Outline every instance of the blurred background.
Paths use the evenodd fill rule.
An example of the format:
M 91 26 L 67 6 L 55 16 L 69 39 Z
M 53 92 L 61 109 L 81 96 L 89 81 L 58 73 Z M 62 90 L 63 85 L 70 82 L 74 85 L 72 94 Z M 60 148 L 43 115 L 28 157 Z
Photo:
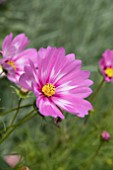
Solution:
M 91 79 L 95 82 L 91 89 L 95 90 L 98 86 L 102 78 L 99 72 L 98 62 L 103 52 L 107 49 L 113 49 L 113 1 L 111 0 L 104 1 L 104 0 L 47 0 L 0 0 L 0 50 L 1 48 L 4 37 L 11 32 L 15 35 L 23 32 L 28 36 L 31 41 L 29 47 L 34 47 L 38 49 L 41 47 L 54 46 L 58 47 L 62 46 L 66 48 L 66 53 L 75 53 L 77 58 L 83 60 L 83 69 L 91 70 Z M 60 124 L 60 128 L 57 128 L 54 124 L 54 120 L 48 117 L 44 119 L 38 115 L 32 120 L 23 125 L 13 132 L 4 143 L 0 145 L 0 154 L 1 158 L 8 154 L 15 153 L 23 155 L 22 165 L 26 165 L 32 170 L 97 170 L 113 170 L 113 94 L 113 83 L 105 83 L 101 90 L 93 102 L 94 110 L 90 115 L 87 124 L 84 124 L 84 120 L 70 114 L 66 113 L 66 118 Z M 0 112 L 16 107 L 18 102 L 18 97 L 11 86 L 11 83 L 5 78 L 0 80 Z M 104 143 L 104 144 L 95 158 L 90 164 L 90 162 L 100 143 L 100 134 L 104 130 L 108 130 L 111 136 L 111 141 Z M 2 117 L 0 115 L 0 138 L 6 126 L 10 122 L 14 112 Z M 18 119 L 25 113 L 29 112 L 29 109 L 24 109 L 20 111 Z M 27 99 L 21 104 L 32 103 L 33 97 Z

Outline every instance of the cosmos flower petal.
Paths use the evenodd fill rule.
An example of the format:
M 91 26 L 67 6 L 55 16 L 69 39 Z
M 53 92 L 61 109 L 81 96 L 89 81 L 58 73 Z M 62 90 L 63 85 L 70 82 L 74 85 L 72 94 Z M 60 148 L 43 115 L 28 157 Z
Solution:
M 19 53 L 23 50 L 24 50 L 25 47 L 29 44 L 29 40 L 28 39 L 25 35 L 26 34 L 21 34 L 17 35 L 13 40 L 12 38 L 13 34 L 11 33 L 7 36 L 6 37 L 3 42 L 2 47 L 3 57 L 7 58 L 10 57 L 11 57 Z
M 84 79 L 86 80 L 81 81 L 79 85 L 79 86 L 83 87 L 82 86 L 86 87 L 87 86 L 88 87 L 92 85 L 93 85 L 93 81 L 89 79 Z
M 29 40 L 25 34 L 22 33 L 18 35 L 13 39 L 12 44 L 12 46 L 16 47 L 15 48 L 15 54 L 17 54 L 17 53 L 22 51 L 25 47 L 29 45 Z
M 88 87 L 92 85 L 93 83 L 93 81 L 88 79 L 79 79 L 74 81 L 74 80 L 70 78 L 71 80 L 66 81 L 65 83 L 65 80 L 63 84 L 60 83 L 58 87 L 57 88 L 57 92 L 59 89 L 64 91 L 64 90 L 68 88 L 69 89 L 73 89 L 78 87 L 82 88 L 83 87 Z
M 64 94 L 76 94 L 76 97 L 85 98 L 89 96 L 92 92 L 92 90 L 88 87 L 86 87 L 82 86 L 84 87 L 80 86 L 70 86 L 72 85 L 68 86 L 70 85 L 65 86 L 67 85 L 62 85 L 62 87 L 60 86 L 56 89 L 56 93 L 57 95 Z
M 10 34 L 6 36 L 2 44 L 2 47 L 3 57 L 8 57 L 12 54 L 9 53 L 12 53 L 12 49 L 10 49 L 11 44 L 13 35 L 11 32 Z
M 86 87 L 79 87 L 74 89 L 70 92 L 77 95 L 76 96 L 76 97 L 83 98 L 87 98 L 92 92 L 92 90 L 90 88 Z
M 19 81 L 19 83 L 20 85 L 28 90 L 32 90 L 33 83 L 37 84 L 38 82 L 38 78 L 36 77 L 37 73 L 37 70 L 36 70 L 34 65 L 33 65 L 32 61 L 29 60 L 29 64 L 28 65 L 24 67 L 24 73 L 20 76 Z M 31 71 L 31 67 L 32 65 L 32 73 Z M 29 65 L 30 63 L 31 65 Z
M 62 76 L 63 77 L 58 76 L 58 79 L 55 80 L 55 84 L 57 81 L 57 84 L 63 84 L 65 82 L 69 82 L 67 81 L 73 82 L 71 83 L 76 85 L 81 83 L 88 78 L 89 78 L 90 72 L 88 71 L 84 71 L 80 70 L 82 71 L 78 70 L 77 71 L 73 70 L 75 71 L 70 72 L 66 75 Z
M 111 66 L 111 63 L 113 67 L 113 50 L 109 50 L 109 49 L 105 51 L 102 55 L 103 58 L 106 64 L 106 66 L 109 66 L 107 67 Z
M 72 62 L 73 61 L 75 57 L 74 58 L 74 54 L 71 54 L 66 57 L 67 56 L 63 56 L 65 55 L 65 51 L 64 48 L 59 48 L 59 49 L 48 47 L 46 51 L 46 55 L 44 55 L 45 49 L 43 49 L 39 50 L 38 54 L 40 57 L 37 57 L 41 59 L 38 60 L 42 59 L 43 64 L 39 63 L 41 64 L 41 71 L 40 75 L 42 72 L 42 74 L 41 78 L 43 79 L 43 83 L 46 83 L 44 82 L 48 81 L 50 82 L 55 80 L 59 73 L 63 70 L 64 70 L 63 74 L 60 74 L 61 77 L 65 75 L 67 72 L 69 68 L 70 73 L 72 70 L 73 69 L 80 69 L 81 65 L 81 61 L 80 60 L 76 60 L 76 62 Z M 71 62 L 71 67 L 70 68 L 69 62 Z M 56 61 L 54 63 L 54 59 L 55 57 Z M 43 57 L 41 58 L 41 57 L 42 54 Z M 69 58 L 70 56 L 71 60 Z M 63 67 L 64 65 L 65 67 L 65 68 Z M 49 61 L 48 59 L 49 56 Z M 44 59 L 44 63 L 43 61 Z M 68 64 L 65 64 L 66 63 Z M 39 67 L 40 69 L 40 66 Z
M 60 72 L 55 72 L 55 74 L 56 75 L 52 76 L 51 80 L 54 84 L 59 83 L 60 83 L 60 79 L 62 81 L 64 78 L 67 82 L 66 78 L 67 80 L 69 77 L 69 81 L 72 76 L 72 80 L 74 76 L 75 79 L 76 75 L 74 75 L 74 73 L 78 75 L 79 74 L 79 70 L 81 67 L 81 62 L 76 62 L 78 63 L 69 63 L 65 64 L 65 67 L 60 67 L 62 68 L 58 71 Z
M 63 109 L 69 112 L 78 116 L 79 117 L 83 117 L 88 114 L 88 111 L 92 109 L 92 105 L 90 104 L 91 103 L 83 99 L 76 97 L 73 95 L 72 94 L 70 95 L 64 94 L 66 95 L 62 95 L 59 97 L 52 97 L 52 101 L 58 106 Z
M 106 76 L 105 77 L 105 81 L 108 82 L 113 82 L 113 77 L 111 78 L 110 78 Z
M 32 90 L 32 81 L 31 80 L 33 79 L 29 79 L 29 76 L 24 73 L 20 76 L 19 82 L 19 86 L 20 85 L 24 88 L 28 90 Z
M 28 64 L 30 59 L 33 63 L 34 61 L 35 66 L 39 65 L 37 63 L 37 53 L 36 49 L 32 48 L 29 49 L 25 50 L 20 53 L 17 55 L 13 57 L 13 59 L 17 64 L 18 65 L 22 66 L 23 64 L 23 66 Z
M 73 77 L 77 76 L 73 74 L 78 74 L 76 75 L 80 74 L 78 73 L 81 68 L 81 61 L 79 60 L 73 61 L 72 59 L 71 61 L 68 59 L 66 57 L 64 63 L 62 59 L 63 65 L 60 66 L 60 64 L 57 64 L 61 67 L 58 69 L 58 65 L 55 70 L 55 68 L 51 66 L 52 69 L 51 70 L 50 78 L 49 81 L 54 83 L 54 84 L 58 82 L 58 81 L 64 77 L 67 77 L 68 74 L 69 78 L 75 76 Z
M 7 73 L 7 78 L 11 81 L 15 83 L 16 83 L 20 76 L 20 75 L 15 73 L 13 70 L 13 68 L 9 67 L 9 73 Z
M 42 62 L 44 59 L 46 55 L 46 49 L 44 48 L 40 48 L 40 49 L 37 54 L 38 56 L 38 67 L 41 68 Z M 49 47 L 48 46 L 48 48 L 49 48 Z
M 44 116 L 51 116 L 55 118 L 60 117 L 62 119 L 64 119 L 64 116 L 58 108 L 58 107 L 54 105 L 55 104 L 48 99 L 49 98 L 43 97 L 39 97 L 36 102 L 36 104 L 39 108 L 40 113 Z
M 3 39 L 2 48 L 3 50 L 7 49 L 10 45 L 12 41 L 13 34 L 11 32 L 10 34 L 6 36 L 4 40 Z
M 57 70 L 61 71 L 60 70 L 63 66 L 65 62 L 65 52 L 64 48 L 58 48 L 58 49 L 54 47 L 52 48 L 48 47 L 47 49 L 46 56 L 44 59 L 44 62 L 42 58 L 41 69 L 39 66 L 38 68 L 40 68 L 39 70 L 41 70 L 41 78 L 43 82 L 44 83 L 50 80 L 52 75 L 56 75 L 54 74 L 58 71 Z M 54 63 L 54 59 L 56 60 Z M 48 59 L 49 57 L 49 61 Z
M 71 53 L 71 54 L 66 55 L 66 57 L 71 63 L 71 61 L 75 61 L 75 54 Z

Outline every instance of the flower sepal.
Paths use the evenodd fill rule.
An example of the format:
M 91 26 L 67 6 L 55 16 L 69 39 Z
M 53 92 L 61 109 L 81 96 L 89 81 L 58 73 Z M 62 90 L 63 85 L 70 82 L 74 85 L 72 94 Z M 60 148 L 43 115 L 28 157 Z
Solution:
M 14 86 L 9 86 L 12 88 L 13 88 L 17 95 L 21 98 L 28 98 L 29 96 L 29 91 L 23 88 L 22 87 L 18 88 Z
M 54 119 L 54 125 L 59 128 L 60 128 L 60 127 L 59 123 L 63 120 L 59 117 L 55 118 Z

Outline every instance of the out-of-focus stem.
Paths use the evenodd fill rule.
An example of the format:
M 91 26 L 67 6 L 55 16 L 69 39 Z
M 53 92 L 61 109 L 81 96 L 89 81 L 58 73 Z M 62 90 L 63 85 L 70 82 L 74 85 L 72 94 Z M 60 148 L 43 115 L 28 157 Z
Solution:
M 33 110 L 28 114 L 25 116 L 24 117 L 20 122 L 12 126 L 15 128 L 16 128 L 21 125 L 28 121 L 29 120 L 33 118 L 37 115 L 37 113 L 33 115 L 31 115 L 35 110 L 36 109 Z
M 21 119 L 19 123 L 12 125 L 9 126 L 9 128 L 8 126 L 5 134 L 0 141 L 0 144 L 4 142 L 5 140 L 6 139 L 7 139 L 10 134 L 18 127 L 28 121 L 33 118 L 37 115 L 37 113 L 33 115 L 31 115 L 35 110 L 34 108 L 32 111 L 25 116 L 24 115 L 23 119 Z
M 11 133 L 15 130 L 14 129 L 10 127 L 11 128 L 8 128 L 5 134 L 0 141 L 0 144 L 5 141 L 5 140 L 10 134 Z
M 90 170 L 90 168 L 94 161 L 96 157 L 97 157 L 100 150 L 103 144 L 103 142 L 101 141 L 97 149 L 96 150 L 96 151 L 92 157 L 89 161 L 89 162 L 85 168 L 82 169 L 84 170 Z
M 97 88 L 89 99 L 90 102 L 92 102 L 96 97 L 103 85 L 105 81 L 103 78 L 102 80 Z M 86 116 L 84 120 L 84 124 L 86 124 L 87 123 L 90 116 L 90 114 Z
M 14 108 L 5 112 L 0 113 L 0 116 L 7 115 L 5 114 L 10 113 L 17 110 L 18 108 L 17 106 L 16 108 Z M 34 105 L 33 104 L 30 104 L 21 106 L 20 105 L 19 109 L 22 109 L 26 107 L 30 107 Z
M 15 114 L 11 122 L 10 126 L 12 126 L 19 112 L 20 105 L 22 101 L 22 98 L 19 99 L 19 100 L 17 109 Z
M 89 99 L 90 102 L 92 102 L 95 98 L 102 87 L 105 81 L 103 78 L 101 82 L 99 85 L 92 95 Z

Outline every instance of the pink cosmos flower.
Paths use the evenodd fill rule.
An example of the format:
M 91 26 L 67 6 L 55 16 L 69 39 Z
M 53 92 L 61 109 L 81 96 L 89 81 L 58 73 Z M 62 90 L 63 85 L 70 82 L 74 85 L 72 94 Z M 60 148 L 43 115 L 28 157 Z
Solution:
M 24 66 L 28 64 L 29 59 L 35 62 L 37 57 L 37 51 L 35 49 L 31 48 L 24 50 L 25 48 L 29 43 L 29 41 L 27 37 L 23 33 L 18 35 L 13 39 L 13 35 L 11 32 L 10 34 L 6 36 L 3 42 L 2 47 L 2 51 L 0 52 L 3 58 L 1 59 L 0 60 L 0 64 L 5 71 L 7 72 L 7 76 L 9 80 L 15 82 L 13 83 L 18 83 L 20 76 L 23 72 L 24 70 Z
M 92 105 L 87 101 L 84 98 L 88 97 L 92 92 L 92 91 L 89 87 L 92 83 L 92 81 L 88 79 L 90 74 L 89 71 L 82 71 L 81 68 L 81 61 L 75 59 L 75 55 L 71 54 L 65 55 L 65 51 L 64 48 L 62 48 L 48 47 L 47 49 L 41 48 L 38 52 L 38 70 L 35 69 L 34 65 L 30 60 L 30 65 L 25 67 L 25 72 L 20 78 L 20 79 L 19 83 L 25 88 L 34 92 L 36 96 L 36 104 L 39 109 L 40 113 L 44 116 L 51 116 L 55 118 L 59 118 L 63 119 L 64 117 L 61 110 L 64 110 L 80 117 L 83 117 L 88 114 L 88 111 L 92 109 Z
M 103 75 L 105 79 L 105 81 L 110 82 L 110 81 L 113 82 L 113 50 L 109 50 L 109 49 L 105 51 L 102 55 L 102 57 L 99 62 L 100 67 L 101 71 L 101 72 Z

